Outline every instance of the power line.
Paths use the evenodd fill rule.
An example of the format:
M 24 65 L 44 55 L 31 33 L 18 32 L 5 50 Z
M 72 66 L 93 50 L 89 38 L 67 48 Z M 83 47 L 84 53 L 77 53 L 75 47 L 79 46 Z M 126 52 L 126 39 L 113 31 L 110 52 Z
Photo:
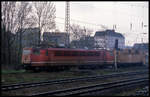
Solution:
M 142 8 L 140 7 L 148 8 L 148 6 L 146 6 L 145 7 L 144 2 L 139 3 L 135 2 L 125 3 L 121 2 L 117 2 L 115 1 L 114 3 L 118 5 L 121 4 L 128 6 L 138 7 Z M 70 3 L 72 4 L 77 5 L 75 4 L 82 6 L 86 6 L 91 7 L 91 3 L 94 3 L 92 2 L 91 1 L 90 5 L 87 3 Z M 96 3 L 100 3 L 102 2 L 98 2 Z M 95 6 L 97 5 L 93 5 L 93 7 Z M 114 2 L 112 2 L 112 3 L 113 3 Z M 140 4 L 140 5 L 139 6 L 139 4 Z
M 132 3 L 121 3 L 115 2 L 116 5 L 123 4 L 124 5 L 134 7 L 144 8 L 148 8 L 148 6 L 140 5 L 136 5 Z M 128 14 L 126 12 L 122 12 L 122 11 L 119 13 L 123 13 Z M 134 17 L 138 17 L 139 19 L 139 16 L 134 15 Z M 82 5 L 85 6 L 90 6 L 88 5 Z M 128 15 L 130 15 L 129 13 Z M 80 4 L 80 3 L 79 2 L 79 4 Z M 117 3 L 118 3 L 119 4 L 117 4 Z M 138 4 L 138 3 L 137 2 L 137 4 Z M 113 4 L 113 6 L 114 6 L 114 5 Z M 110 9 L 110 11 L 111 11 L 111 10 Z
M 92 25 L 96 26 L 100 26 L 103 27 L 101 26 L 105 27 L 103 26 L 107 27 L 105 25 L 101 24 L 92 23 L 84 21 L 74 19 L 70 19 L 71 21 L 75 21 L 80 23 Z M 66 18 L 60 17 L 55 17 L 60 19 L 64 19 Z
M 102 24 L 91 23 L 89 22 L 84 21 L 73 19 L 71 19 L 71 21 L 79 22 L 80 23 L 92 25 L 97 26 L 103 26 L 101 25 L 105 26 Z M 129 29 L 133 29 L 132 28 L 133 23 L 130 23 L 130 27 L 132 27 Z M 55 18 L 64 19 L 62 20 L 66 19 L 62 17 L 57 17 Z M 144 23 L 143 26 L 146 26 Z
M 89 24 L 90 25 L 98 26 L 103 24 L 88 23 L 90 22 L 80 21 L 80 20 L 71 19 L 71 21 L 79 22 L 79 23 Z M 142 18 L 136 15 L 131 14 L 131 13 L 129 14 L 129 13 L 123 12 L 121 11 L 121 14 L 123 13 L 123 14 L 125 14 L 125 15 L 132 15 L 132 17 L 134 17 L 134 18 Z M 124 5 L 130 4 L 130 6 L 134 6 L 134 4 L 131 4 L 131 3 L 120 3 L 120 4 L 124 4 Z M 83 5 L 83 6 L 87 6 L 87 5 Z M 61 18 L 61 19 L 64 19 L 64 18 Z M 137 7 L 138 5 L 136 5 Z M 116 4 L 116 3 L 115 3 Z M 129 6 L 129 5 L 128 5 Z M 120 13 L 120 12 L 119 13 Z M 59 18 L 59 17 L 58 17 Z
M 144 5 L 139 5 L 139 3 L 133 3 L 135 4 L 131 3 L 118 3 L 121 4 L 134 7 L 147 8 L 149 7 Z M 137 4 L 138 4 L 138 5 L 137 6 Z
M 79 20 L 71 19 L 71 21 L 73 21 L 85 24 L 87 25 L 87 24 L 95 26 L 102 26 L 102 24 L 91 23 Z M 132 28 L 133 23 L 131 21 L 130 23 L 130 31 Z M 130 4 L 129 2 L 130 6 L 134 6 L 134 4 Z M 59 17 L 55 17 L 58 18 L 63 19 L 65 18 Z M 125 4 L 127 5 L 127 3 L 124 3 Z M 86 6 L 88 5 L 83 5 Z M 137 4 L 136 6 L 138 6 Z M 128 4 L 128 6 L 129 6 L 129 5 Z M 141 7 L 141 6 L 140 5 L 140 7 Z M 142 5 L 142 7 L 143 7 L 143 6 Z M 135 16 L 134 15 L 134 17 L 135 17 Z M 138 18 L 139 18 L 139 17 L 138 16 Z M 116 27 L 116 26 L 115 25 L 115 27 Z M 122 4 L 123 4 L 123 3 L 122 3 Z
M 62 25 L 63 25 L 64 28 L 64 23 L 60 22 L 56 22 L 57 24 Z
M 84 21 L 73 19 L 70 20 L 73 21 L 74 21 L 82 23 L 94 25 L 98 26 L 98 24 L 91 23 Z M 64 19 L 66 18 L 59 17 L 55 17 L 60 19 Z

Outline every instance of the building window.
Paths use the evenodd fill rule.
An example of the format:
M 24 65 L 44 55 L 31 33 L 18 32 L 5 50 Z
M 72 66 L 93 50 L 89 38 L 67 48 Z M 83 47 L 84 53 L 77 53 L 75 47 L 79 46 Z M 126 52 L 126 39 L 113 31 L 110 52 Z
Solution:
M 63 52 L 61 51 L 55 51 L 55 56 L 63 56 Z
M 88 52 L 88 56 L 94 56 L 94 53 L 92 52 Z
M 68 51 L 64 51 L 64 56 L 70 56 L 71 54 L 72 53 Z
M 73 51 L 72 54 L 72 56 L 77 56 L 78 54 L 78 52 Z
M 84 52 L 80 52 L 80 56 L 86 56 L 86 53 Z
M 95 52 L 94 56 L 95 55 L 96 56 L 100 56 L 100 53 L 99 52 Z

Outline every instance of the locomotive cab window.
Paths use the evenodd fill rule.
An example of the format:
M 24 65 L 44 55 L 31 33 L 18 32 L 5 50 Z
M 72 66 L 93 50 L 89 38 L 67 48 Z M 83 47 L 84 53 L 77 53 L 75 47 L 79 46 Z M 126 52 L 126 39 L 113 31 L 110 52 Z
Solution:
M 31 52 L 31 50 L 23 50 L 23 54 L 26 55 L 30 54 Z

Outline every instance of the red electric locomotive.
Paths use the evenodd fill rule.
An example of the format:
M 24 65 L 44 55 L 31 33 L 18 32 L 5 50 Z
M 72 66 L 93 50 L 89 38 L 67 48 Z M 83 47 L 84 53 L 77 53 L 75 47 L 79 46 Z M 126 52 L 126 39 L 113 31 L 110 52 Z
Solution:
M 65 68 L 69 68 L 74 66 L 79 67 L 95 67 L 105 65 L 110 65 L 114 64 L 114 55 L 112 51 L 104 50 L 94 50 L 78 49 L 60 48 L 48 48 L 44 49 L 40 48 L 24 48 L 23 51 L 22 59 L 22 63 L 25 67 L 27 69 L 37 70 L 42 69 L 46 69 L 61 68 L 61 69 Z

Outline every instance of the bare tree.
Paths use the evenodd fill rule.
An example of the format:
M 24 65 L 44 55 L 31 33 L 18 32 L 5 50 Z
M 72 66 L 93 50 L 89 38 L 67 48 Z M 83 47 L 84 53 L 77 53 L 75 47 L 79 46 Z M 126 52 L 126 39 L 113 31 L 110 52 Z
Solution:
M 79 40 L 84 34 L 85 36 L 84 30 L 80 27 L 82 26 L 74 24 L 70 26 L 71 32 L 72 32 L 72 36 L 73 40 Z
M 71 32 L 72 32 L 72 36 L 73 40 L 78 40 L 85 36 L 90 36 L 92 34 L 92 30 L 84 27 L 79 26 L 81 25 L 74 24 L 70 26 Z
M 27 2 L 20 2 L 20 4 L 18 4 L 17 16 L 18 30 L 19 34 L 18 32 L 19 36 L 19 51 L 18 49 L 19 62 L 21 60 L 22 50 L 22 37 L 24 30 L 22 29 L 30 27 L 32 23 L 30 22 L 29 21 L 29 15 L 31 11 L 31 7 L 32 8 L 30 4 Z
M 1 14 L 2 12 L 1 21 L 3 31 L 2 35 L 3 39 L 2 37 L 3 41 L 3 46 L 2 44 L 3 48 L 4 56 L 3 56 L 4 58 L 4 62 L 5 60 L 6 64 L 10 64 L 11 62 L 11 53 L 12 55 L 11 51 L 11 47 L 14 40 L 14 37 L 11 35 L 14 33 L 15 27 L 14 29 L 15 23 L 15 18 L 16 6 L 16 2 L 6 2 L 8 1 L 4 2 L 1 3 L 2 7 Z
M 7 46 L 5 46 L 4 52 L 8 52 L 8 62 L 12 61 L 11 60 L 12 49 L 11 47 L 15 39 L 19 37 L 19 45 L 20 43 L 19 48 L 19 58 L 21 57 L 20 54 L 21 54 L 22 44 L 22 31 L 23 33 L 22 29 L 25 27 L 28 27 L 25 25 L 29 24 L 28 21 L 28 16 L 30 12 L 31 8 L 32 7 L 28 5 L 30 4 L 26 2 L 16 2 L 6 1 L 1 3 L 2 7 L 1 14 L 2 12 L 2 17 L 1 22 L 3 25 L 2 27 L 4 28 L 3 33 L 4 31 L 3 35 L 4 36 L 3 40 L 4 38 L 4 43 L 7 43 Z M 15 32 L 19 32 L 19 35 L 16 35 L 16 38 L 13 34 L 17 33 Z
M 47 31 L 55 28 L 55 18 L 56 18 L 55 14 L 56 10 L 54 4 L 50 2 L 34 2 L 33 5 L 34 5 L 33 8 L 34 6 L 33 11 L 33 15 L 32 15 L 30 20 L 40 29 L 39 34 L 39 42 L 38 42 L 40 45 L 41 36 L 41 32 L 43 31 Z
M 91 35 L 93 31 L 94 30 L 84 27 L 83 28 L 86 36 L 91 36 Z
M 81 27 L 80 25 L 74 24 L 72 25 L 71 25 L 72 39 L 71 45 L 77 48 L 86 48 L 84 47 L 91 49 L 89 48 L 94 48 L 94 42 L 95 42 L 93 37 L 91 37 L 91 35 L 93 31 L 93 30 L 90 29 L 85 27 Z

